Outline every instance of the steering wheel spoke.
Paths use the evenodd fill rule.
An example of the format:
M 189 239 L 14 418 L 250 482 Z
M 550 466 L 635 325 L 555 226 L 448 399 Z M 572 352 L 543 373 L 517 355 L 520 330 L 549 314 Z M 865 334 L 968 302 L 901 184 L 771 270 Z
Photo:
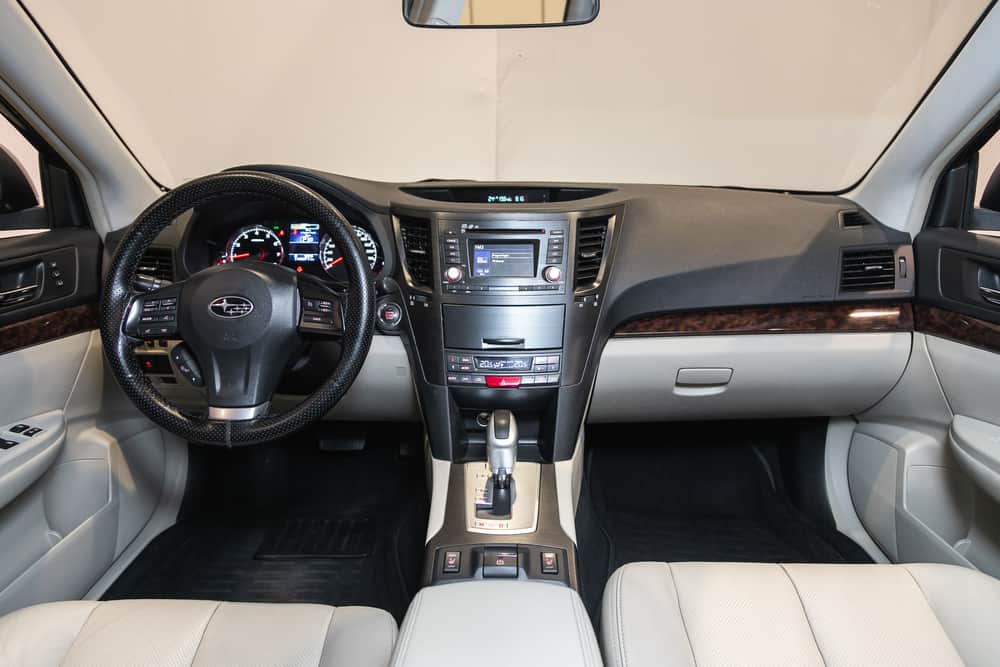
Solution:
M 129 337 L 146 340 L 178 337 L 179 331 L 179 318 L 183 281 L 165 287 L 135 296 L 130 303 L 122 328 L 124 333 Z

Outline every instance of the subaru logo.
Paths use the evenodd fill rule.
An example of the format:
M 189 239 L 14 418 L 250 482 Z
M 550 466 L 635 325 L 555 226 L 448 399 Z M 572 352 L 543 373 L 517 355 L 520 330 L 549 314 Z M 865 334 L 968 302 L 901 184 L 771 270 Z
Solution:
M 253 311 L 254 307 L 253 303 L 248 299 L 238 296 L 224 296 L 213 300 L 209 305 L 209 311 L 214 315 L 218 317 L 230 319 L 244 317 Z

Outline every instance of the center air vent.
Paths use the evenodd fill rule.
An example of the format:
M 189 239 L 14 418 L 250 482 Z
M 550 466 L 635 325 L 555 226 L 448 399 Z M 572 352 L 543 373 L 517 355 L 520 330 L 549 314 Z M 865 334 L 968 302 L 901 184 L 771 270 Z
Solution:
M 430 289 L 432 282 L 432 266 L 430 221 L 422 218 L 401 217 L 399 221 L 401 241 L 403 247 L 405 264 L 413 285 Z
M 174 281 L 173 261 L 173 257 L 171 248 L 165 247 L 150 247 L 144 253 L 136 270 L 136 274 L 142 274 L 152 276 L 160 280 Z
M 844 251 L 842 256 L 840 286 L 841 292 L 863 292 L 895 289 L 895 254 L 893 249 L 889 248 L 882 249 L 872 249 Z
M 609 223 L 609 216 L 596 217 L 580 219 L 577 223 L 574 284 L 575 289 L 579 291 L 593 288 L 598 281 L 607 246 L 607 242 Z

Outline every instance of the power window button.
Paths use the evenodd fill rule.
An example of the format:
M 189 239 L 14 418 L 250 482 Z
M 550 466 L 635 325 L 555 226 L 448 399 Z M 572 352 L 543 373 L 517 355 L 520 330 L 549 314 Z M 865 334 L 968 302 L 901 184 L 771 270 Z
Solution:
M 28 437 L 33 437 L 44 430 L 38 427 L 34 427 L 24 431 L 23 434 Z
M 18 424 L 7 429 L 12 433 L 21 433 L 29 429 L 31 427 L 27 424 Z
M 444 557 L 442 572 L 445 574 L 456 574 L 460 572 L 461 568 L 461 551 L 446 551 Z

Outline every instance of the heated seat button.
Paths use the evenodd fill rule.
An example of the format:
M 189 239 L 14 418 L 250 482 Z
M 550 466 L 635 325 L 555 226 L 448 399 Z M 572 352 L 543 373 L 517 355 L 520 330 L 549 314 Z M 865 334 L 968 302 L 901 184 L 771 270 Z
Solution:
M 483 573 L 483 578 L 518 578 L 518 557 L 517 550 L 512 547 L 489 547 L 484 550 Z
M 456 574 L 460 572 L 461 568 L 461 551 L 446 551 L 444 557 L 442 571 L 445 574 Z
M 492 376 L 486 375 L 486 385 L 490 388 L 516 388 L 520 386 L 521 382 L 521 376 Z
M 541 552 L 541 570 L 542 574 L 555 575 L 559 574 L 558 557 L 556 552 L 550 552 Z

